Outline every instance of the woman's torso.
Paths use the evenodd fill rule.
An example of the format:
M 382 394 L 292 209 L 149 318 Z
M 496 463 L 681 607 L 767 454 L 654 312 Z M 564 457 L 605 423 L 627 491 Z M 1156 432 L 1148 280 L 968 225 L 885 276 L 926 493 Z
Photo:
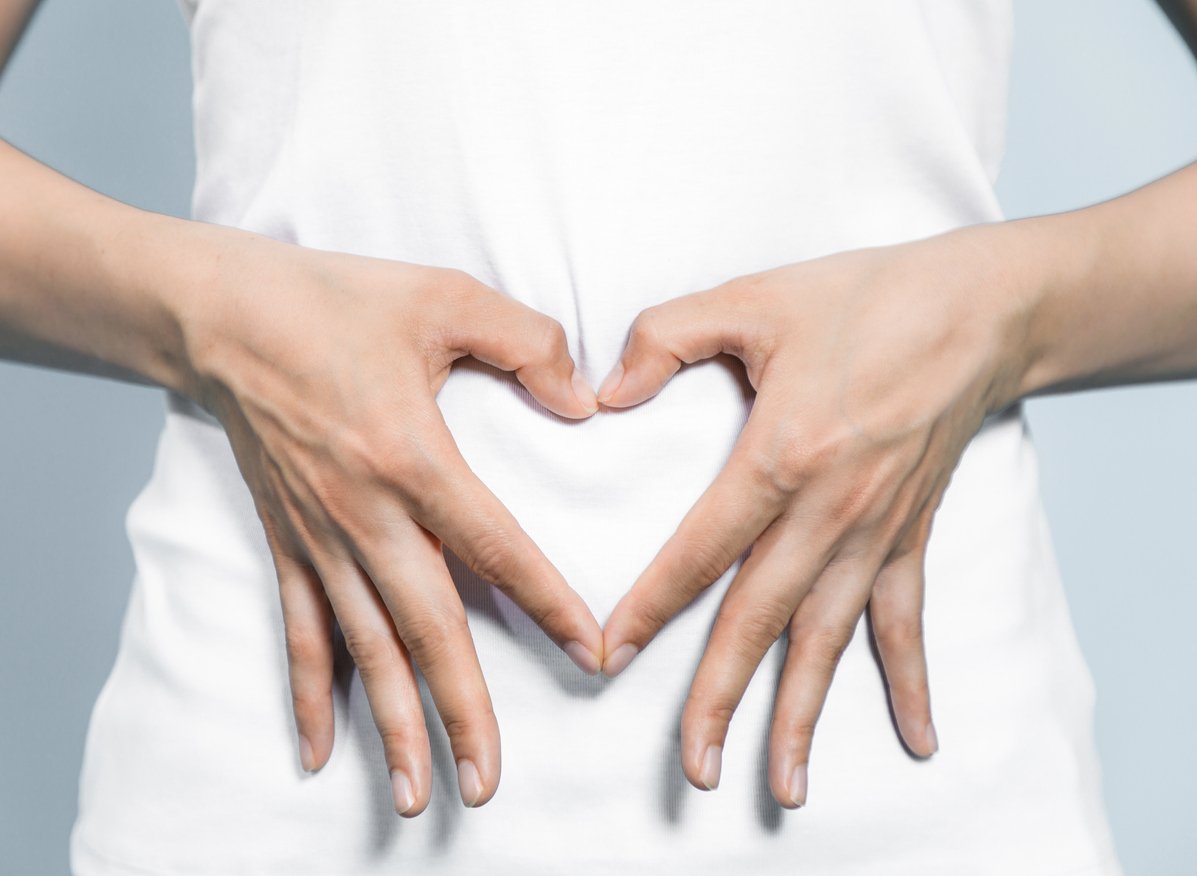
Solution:
M 678 765 L 677 718 L 728 575 L 684 611 L 617 680 L 584 677 L 511 602 L 452 562 L 503 734 L 503 776 L 497 796 L 481 810 L 463 810 L 455 792 L 452 758 L 427 695 L 436 782 L 429 812 L 409 822 L 393 814 L 383 759 L 358 677 L 342 666 L 334 758 L 317 776 L 302 775 L 295 752 L 273 570 L 248 493 L 218 425 L 188 403 L 172 397 L 153 477 L 128 514 L 138 572 L 117 664 L 93 715 L 73 848 L 80 876 L 128 871 L 269 874 L 722 872 L 907 873 L 1116 873 L 1101 807 L 1090 728 L 1091 682 L 1075 645 L 1039 504 L 1034 456 L 1018 408 L 989 420 L 962 460 L 937 519 L 928 561 L 927 631 L 933 700 L 943 750 L 928 762 L 914 762 L 899 745 L 863 624 L 844 657 L 813 745 L 809 807 L 788 813 L 772 802 L 764 776 L 765 742 L 782 641 L 767 655 L 730 727 L 720 789 L 707 795 L 690 788 Z M 834 2 L 673 0 L 467 2 L 383 0 L 184 0 L 193 33 L 197 159 L 194 216 L 307 245 L 461 269 L 561 321 L 578 363 L 595 384 L 616 360 L 632 318 L 643 307 L 747 273 L 852 247 L 889 243 L 1001 217 L 992 186 L 1000 160 L 1010 24 L 1007 0 Z M 683 370 L 656 400 L 632 410 L 569 423 L 539 410 L 513 378 L 471 363 L 451 374 L 438 400 L 463 454 L 602 621 L 723 464 L 747 413 L 751 397 L 736 367 L 721 359 Z

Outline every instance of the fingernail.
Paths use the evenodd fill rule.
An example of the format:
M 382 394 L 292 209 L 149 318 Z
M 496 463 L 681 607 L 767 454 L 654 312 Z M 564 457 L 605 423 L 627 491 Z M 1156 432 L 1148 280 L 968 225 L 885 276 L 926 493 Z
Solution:
M 464 804 L 468 807 L 474 807 L 483 794 L 482 782 L 477 768 L 471 760 L 463 759 L 458 762 L 458 770 L 459 790 Z
M 304 735 L 299 734 L 299 748 L 302 767 L 307 772 L 314 772 L 316 767 L 316 761 L 313 748 L 309 740 Z
M 614 651 L 606 661 L 602 671 L 611 679 L 622 672 L 638 653 L 639 649 L 631 643 L 625 643 L 614 650 Z
M 709 791 L 718 787 L 721 769 L 721 746 L 711 745 L 705 750 L 700 776 L 700 780 Z
M 399 769 L 391 770 L 392 789 L 395 809 L 399 814 L 403 814 L 412 808 L 416 802 L 412 784 L 406 773 Z
M 612 370 L 604 380 L 597 391 L 597 400 L 604 403 L 610 399 L 618 388 L 624 376 L 624 367 L 622 361 L 616 363 Z
M 930 754 L 934 754 L 938 751 L 939 747 L 937 735 L 934 725 L 929 722 L 926 731 L 926 738 L 930 746 Z
M 807 766 L 803 764 L 794 768 L 790 779 L 789 788 L 790 800 L 798 807 L 804 806 L 807 792 Z
M 590 386 L 588 382 L 579 370 L 575 368 L 571 380 L 576 398 L 579 402 L 588 412 L 593 413 L 598 410 L 598 404 L 594 390 Z
M 564 650 L 577 666 L 589 675 L 595 675 L 599 671 L 600 661 L 596 654 L 577 641 L 570 641 L 564 646 Z

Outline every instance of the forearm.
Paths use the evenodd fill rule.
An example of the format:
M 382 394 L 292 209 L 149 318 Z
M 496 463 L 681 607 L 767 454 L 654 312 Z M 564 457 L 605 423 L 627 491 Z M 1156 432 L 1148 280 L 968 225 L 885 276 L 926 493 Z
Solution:
M 1197 57 L 1197 0 L 1157 0 L 1157 4 L 1163 11 L 1193 54 Z
M 24 30 L 38 5 L 39 0 L 5 0 L 4 7 L 0 11 L 0 72 L 2 72 Z
M 186 372 L 182 333 L 172 295 L 179 296 L 180 250 L 171 243 L 180 240 L 191 223 L 128 206 L 73 182 L 0 140 L 0 316 L 0 358 L 183 389 Z
M 1020 273 L 1031 294 L 1018 397 L 1096 387 L 1197 377 L 1197 167 L 1196 163 L 1120 197 L 1075 211 L 1007 222 L 1000 226 L 1015 273 Z

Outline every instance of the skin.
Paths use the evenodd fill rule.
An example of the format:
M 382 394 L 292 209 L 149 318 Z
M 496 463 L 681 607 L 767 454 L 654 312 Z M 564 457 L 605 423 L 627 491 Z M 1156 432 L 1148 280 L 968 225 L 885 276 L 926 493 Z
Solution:
M 1188 238 L 1197 216 L 1197 164 L 1119 199 L 1072 213 L 964 228 L 919 241 L 848 252 L 746 275 L 645 310 L 636 318 L 620 362 L 597 392 L 603 405 L 621 408 L 651 399 L 680 367 L 724 352 L 742 359 L 757 394 L 749 419 L 726 466 L 611 614 L 604 628 L 606 674 L 617 675 L 673 616 L 752 548 L 725 595 L 682 712 L 682 768 L 700 790 L 717 787 L 723 743 L 734 711 L 766 650 L 788 632 L 787 653 L 776 694 L 770 738 L 769 782 L 777 802 L 792 809 L 805 804 L 812 735 L 839 659 L 866 609 L 882 661 L 900 734 L 913 754 L 930 757 L 939 746 L 931 715 L 922 623 L 924 560 L 934 514 L 961 455 L 985 417 L 1035 393 L 1197 376 L 1197 263 Z
M 598 673 L 602 631 L 588 608 L 500 503 L 467 468 L 434 401 L 453 362 L 467 354 L 514 373 L 539 403 L 564 417 L 586 417 L 598 408 L 592 391 L 576 374 L 561 325 L 460 271 L 302 248 L 252 233 L 135 210 L 75 184 L 0 142 L 0 228 L 0 351 L 5 357 L 54 365 L 63 349 L 72 365 L 83 356 L 111 374 L 129 372 L 197 401 L 222 422 L 265 529 L 280 585 L 301 764 L 308 770 L 325 764 L 332 748 L 332 619 L 337 619 L 365 687 L 392 774 L 397 811 L 412 816 L 424 810 L 431 790 L 431 757 L 413 663 L 423 672 L 458 763 L 462 802 L 479 806 L 493 796 L 500 776 L 500 734 L 460 599 L 444 562 L 442 544 L 518 603 L 587 673 Z
M 444 564 L 442 544 L 514 599 L 585 671 L 616 675 L 668 620 L 752 547 L 725 596 L 682 717 L 683 771 L 699 789 L 717 787 L 721 748 L 734 711 L 765 650 L 785 631 L 789 648 L 774 706 L 769 769 L 772 793 L 785 807 L 803 804 L 812 736 L 835 666 L 861 614 L 868 611 L 903 740 L 915 755 L 936 750 L 922 642 L 923 560 L 933 516 L 961 454 L 987 415 L 1033 394 L 1197 376 L 1197 257 L 1187 233 L 1197 219 L 1197 165 L 1119 198 L 1070 213 L 960 229 L 920 241 L 837 254 L 746 275 L 651 308 L 636 319 L 620 362 L 596 395 L 575 373 L 561 326 L 458 270 L 306 249 L 243 231 L 138 211 L 78 185 L 0 141 L 0 357 L 170 388 L 198 402 L 221 420 L 263 523 L 280 584 L 301 763 L 310 770 L 324 765 L 332 748 L 332 621 L 339 623 L 363 680 L 391 770 L 397 811 L 412 817 L 425 809 L 431 785 L 428 743 L 413 667 L 424 673 L 458 761 L 462 802 L 480 806 L 494 795 L 500 775 L 499 733 L 463 610 Z M 722 352 L 740 357 L 758 396 L 731 460 L 600 629 L 588 608 L 461 458 L 434 401 L 454 361 L 468 354 L 516 374 L 538 403 L 568 418 L 647 401 L 681 366 Z M 0 53 L 13 45 L 36 3 L 19 0 L 0 9 Z

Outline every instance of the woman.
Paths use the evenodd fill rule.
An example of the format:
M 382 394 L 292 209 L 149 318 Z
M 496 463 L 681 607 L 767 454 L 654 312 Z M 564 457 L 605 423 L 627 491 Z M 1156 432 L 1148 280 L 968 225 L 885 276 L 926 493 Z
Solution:
M 1090 724 L 1091 693 L 1050 555 L 1019 399 L 1034 393 L 1197 372 L 1196 265 L 1183 237 L 1197 183 L 1192 167 L 1120 199 L 1073 213 L 1003 224 L 991 190 L 999 160 L 1009 11 L 1003 2 L 814 4 L 429 3 L 186 3 L 193 36 L 198 167 L 194 223 L 138 212 L 80 188 L 6 146 L 0 318 L 14 356 L 64 362 L 167 386 L 171 404 L 153 476 L 128 517 L 138 573 L 117 663 L 93 714 L 72 851 L 76 873 L 611 872 L 1118 873 L 1101 810 Z M 925 556 L 927 651 L 937 695 L 932 725 L 922 643 Z

